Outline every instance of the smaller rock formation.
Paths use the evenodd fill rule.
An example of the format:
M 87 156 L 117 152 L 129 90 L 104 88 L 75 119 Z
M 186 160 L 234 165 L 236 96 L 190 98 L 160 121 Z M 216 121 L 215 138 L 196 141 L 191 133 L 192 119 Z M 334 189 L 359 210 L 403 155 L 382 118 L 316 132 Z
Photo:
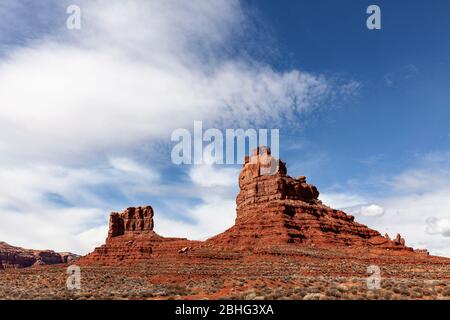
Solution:
M 430 255 L 427 249 L 415 249 L 414 252 L 417 253 L 425 255 L 428 255 L 426 256 Z
M 191 247 L 184 247 L 177 252 L 180 254 L 185 253 L 189 251 L 189 250 L 193 248 Z
M 80 256 L 70 253 L 58 253 L 51 250 L 34 250 L 17 247 L 12 246 L 4 242 L 0 242 L 0 269 L 13 268 L 20 268 L 43 265 L 66 263 L 78 259 Z
M 62 262 L 63 263 L 71 263 L 79 259 L 81 257 L 78 255 L 76 255 L 72 253 L 68 252 L 62 252 L 58 254 L 61 256 Z
M 134 262 L 153 258 L 162 254 L 175 255 L 181 250 L 187 252 L 195 241 L 179 238 L 168 238 L 160 236 L 154 231 L 153 210 L 152 206 L 145 206 L 141 207 L 130 207 L 120 213 L 114 212 L 110 214 L 109 230 L 107 239 L 105 244 L 97 248 L 91 253 L 81 259 L 77 264 L 87 264 L 91 263 L 106 264 L 112 264 L 124 262 Z
M 402 235 L 398 234 L 397 235 L 395 239 L 394 238 L 394 243 L 397 245 L 401 246 L 405 246 L 405 239 L 400 236 Z
M 133 207 L 127 208 L 124 212 L 120 213 L 115 212 L 111 213 L 110 218 L 108 238 L 112 238 L 117 236 L 133 234 L 142 234 L 144 233 L 153 234 L 153 215 L 154 215 L 152 207 L 148 206 L 143 207 L 139 207 L 135 208 Z

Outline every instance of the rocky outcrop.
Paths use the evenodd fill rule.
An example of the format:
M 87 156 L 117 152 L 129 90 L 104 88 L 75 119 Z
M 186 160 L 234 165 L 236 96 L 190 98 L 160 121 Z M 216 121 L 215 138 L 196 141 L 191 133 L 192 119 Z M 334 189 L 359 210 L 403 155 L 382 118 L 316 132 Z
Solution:
M 402 235 L 398 234 L 397 234 L 396 238 L 393 240 L 396 245 L 401 246 L 405 246 L 405 239 L 400 236 Z
M 81 259 L 76 263 L 83 264 L 95 263 L 102 264 L 111 264 L 123 262 L 137 262 L 163 255 L 175 255 L 183 248 L 188 247 L 197 242 L 179 238 L 169 238 L 163 237 L 154 232 L 153 211 L 152 206 L 145 206 L 143 207 L 130 207 L 121 213 L 113 212 L 110 215 L 109 230 L 107 239 L 105 244 L 97 248 L 91 253 Z
M 82 256 L 78 255 L 68 252 L 60 252 L 59 254 L 61 257 L 62 263 L 71 263 L 77 260 Z
M 45 265 L 65 263 L 73 261 L 79 258 L 80 256 L 70 253 L 59 253 L 49 250 L 34 250 L 17 247 L 12 246 L 4 242 L 0 242 L 0 269 L 13 268 L 21 268 L 41 265 Z
M 318 199 L 319 193 L 316 187 L 306 182 L 306 177 L 301 176 L 296 179 L 287 175 L 286 165 L 281 161 L 272 157 L 269 148 L 263 147 L 254 151 L 251 157 L 247 158 L 239 177 L 239 183 L 240 191 L 236 199 L 237 209 L 237 215 L 235 225 L 224 233 L 207 240 L 217 246 L 245 249 L 274 245 L 294 243 L 315 246 L 329 247 L 333 246 L 378 248 L 387 249 L 406 249 L 404 239 L 398 237 L 393 241 L 380 235 L 379 232 L 355 221 L 353 217 L 340 210 L 333 209 L 325 205 Z M 268 163 L 276 170 L 268 170 Z
M 152 207 L 148 206 L 143 207 L 139 207 L 135 208 L 133 207 L 127 208 L 124 212 L 120 213 L 115 212 L 111 213 L 110 218 L 108 238 L 112 238 L 117 236 L 135 234 L 153 233 L 153 215 L 154 215 Z

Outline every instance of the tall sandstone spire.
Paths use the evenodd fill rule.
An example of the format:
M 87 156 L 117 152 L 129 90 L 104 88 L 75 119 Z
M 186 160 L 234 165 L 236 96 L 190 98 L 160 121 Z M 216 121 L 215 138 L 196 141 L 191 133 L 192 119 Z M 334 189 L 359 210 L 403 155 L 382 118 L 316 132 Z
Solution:
M 252 155 L 246 159 L 239 177 L 239 183 L 240 191 L 236 199 L 237 209 L 237 215 L 235 225 L 223 233 L 209 240 L 219 245 L 232 246 L 236 248 L 251 248 L 281 244 L 294 243 L 315 246 L 346 246 L 391 249 L 401 249 L 412 250 L 404 246 L 404 240 L 400 238 L 393 241 L 386 237 L 381 236 L 379 232 L 355 221 L 353 217 L 340 210 L 333 209 L 325 205 L 318 199 L 319 193 L 315 186 L 307 183 L 304 176 L 296 178 L 288 176 L 285 163 L 278 159 L 272 158 L 269 147 L 261 147 L 253 151 Z

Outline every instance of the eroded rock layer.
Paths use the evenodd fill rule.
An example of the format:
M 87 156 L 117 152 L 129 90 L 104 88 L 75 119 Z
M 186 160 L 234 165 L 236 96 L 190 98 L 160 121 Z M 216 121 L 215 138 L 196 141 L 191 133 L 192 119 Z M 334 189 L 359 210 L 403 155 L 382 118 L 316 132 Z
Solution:
M 60 253 L 49 250 L 33 250 L 12 246 L 4 242 L 0 242 L 0 269 L 13 268 L 22 268 L 34 266 L 65 263 L 71 262 L 79 258 L 78 255 L 70 253 Z

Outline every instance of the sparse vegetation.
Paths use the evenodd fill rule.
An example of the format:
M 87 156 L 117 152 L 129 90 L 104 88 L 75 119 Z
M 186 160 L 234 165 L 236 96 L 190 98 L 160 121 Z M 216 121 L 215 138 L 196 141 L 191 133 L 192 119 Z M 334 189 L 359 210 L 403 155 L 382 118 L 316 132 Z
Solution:
M 404 263 L 387 263 L 383 260 L 376 261 L 383 269 L 380 289 L 368 290 L 366 280 L 366 267 L 374 262 L 361 259 L 344 259 L 334 252 L 332 257 L 320 251 L 309 251 L 307 256 L 286 255 L 282 260 L 270 255 L 262 257 L 256 255 L 246 259 L 212 260 L 207 264 L 197 263 L 190 259 L 149 261 L 142 265 L 109 267 L 91 266 L 81 268 L 82 283 L 81 290 L 69 291 L 66 286 L 67 275 L 65 266 L 47 266 L 24 269 L 11 269 L 0 271 L 0 299 L 74 299 L 78 300 L 109 299 L 244 299 L 250 300 L 281 299 L 309 300 L 314 299 L 369 299 L 373 300 L 418 299 L 443 299 L 450 300 L 450 264 L 435 264 L 428 262 L 412 264 Z M 412 272 L 420 269 L 424 272 Z

